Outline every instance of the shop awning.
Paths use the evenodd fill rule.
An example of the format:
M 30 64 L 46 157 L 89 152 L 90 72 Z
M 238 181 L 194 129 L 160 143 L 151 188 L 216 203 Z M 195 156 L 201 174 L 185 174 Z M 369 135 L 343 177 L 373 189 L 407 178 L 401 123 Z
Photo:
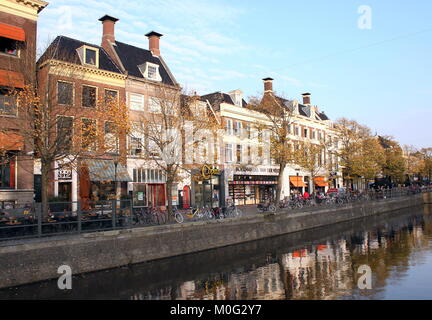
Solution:
M 0 86 L 4 86 L 14 88 L 23 88 L 24 86 L 24 76 L 20 73 L 4 70 L 0 70 Z
M 0 132 L 0 152 L 1 150 L 10 151 L 20 151 L 24 149 L 24 141 L 23 137 L 15 133 L 9 132 Z
M 315 179 L 314 177 L 314 182 L 316 186 L 321 187 L 328 187 L 329 185 L 326 181 L 325 183 L 325 178 L 323 177 L 316 177 Z
M 117 166 L 117 174 L 116 172 L 115 165 L 113 160 L 89 159 L 84 161 L 88 168 L 89 169 L 90 181 L 97 182 L 111 182 L 116 180 L 118 182 L 132 182 L 132 180 L 126 169 L 120 162 Z
M 303 177 L 297 176 L 293 176 L 295 177 L 290 177 L 290 183 L 295 187 L 306 187 L 306 185 L 303 181 Z
M 25 33 L 24 29 L 17 27 L 5 24 L 0 23 L 0 37 L 2 37 L 24 42 L 25 40 Z

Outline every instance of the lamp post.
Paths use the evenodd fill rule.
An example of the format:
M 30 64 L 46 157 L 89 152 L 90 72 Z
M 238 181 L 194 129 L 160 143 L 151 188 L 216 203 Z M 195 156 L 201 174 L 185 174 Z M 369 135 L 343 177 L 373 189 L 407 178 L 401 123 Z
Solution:
M 117 171 L 118 165 L 120 161 L 120 158 L 118 154 L 117 154 L 113 156 L 114 168 L 115 169 L 114 174 L 114 185 L 115 199 L 118 200 L 117 193 L 118 193 L 117 182 Z

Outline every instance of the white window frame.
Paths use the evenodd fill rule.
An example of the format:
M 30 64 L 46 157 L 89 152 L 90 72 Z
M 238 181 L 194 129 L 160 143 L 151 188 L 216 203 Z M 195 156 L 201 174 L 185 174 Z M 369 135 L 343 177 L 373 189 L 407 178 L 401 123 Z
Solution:
M 77 51 L 83 65 L 93 67 L 99 68 L 99 56 L 100 58 L 99 48 L 92 47 L 90 46 L 84 45 L 77 49 Z M 86 56 L 87 50 L 90 50 L 95 51 L 96 55 L 95 56 L 95 60 L 96 58 L 95 64 L 92 64 L 86 63 Z
M 147 62 L 144 64 L 139 66 L 139 68 L 143 76 L 148 80 L 160 82 L 162 81 L 162 79 L 160 75 L 159 65 L 153 63 Z M 150 77 L 149 74 L 149 67 L 152 67 L 156 69 L 155 73 L 156 77 Z
M 148 111 L 151 113 L 159 114 L 162 113 L 162 107 L 161 102 L 159 98 L 150 96 L 148 102 Z
M 135 111 L 145 111 L 145 97 L 143 94 L 135 93 L 130 93 L 129 96 L 129 106 L 130 110 Z M 133 97 L 138 98 L 141 100 L 139 104 L 139 107 L 137 107 L 138 105 L 137 101 L 133 102 L 132 99 Z
M 234 162 L 233 161 L 233 144 L 225 144 L 225 162 L 230 163 Z

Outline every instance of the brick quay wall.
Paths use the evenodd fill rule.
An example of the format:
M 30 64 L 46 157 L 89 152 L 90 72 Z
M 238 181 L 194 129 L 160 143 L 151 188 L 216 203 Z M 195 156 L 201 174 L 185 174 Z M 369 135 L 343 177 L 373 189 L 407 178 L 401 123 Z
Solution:
M 73 275 L 110 269 L 128 265 L 189 254 L 282 235 L 321 227 L 398 210 L 432 203 L 432 192 L 413 196 L 352 204 L 337 208 L 325 208 L 308 212 L 295 213 L 277 212 L 273 214 L 260 214 L 240 218 L 172 225 L 102 232 L 60 237 L 44 238 L 0 243 L 0 288 L 15 286 L 57 278 L 57 268 L 62 265 L 69 265 L 72 269 Z

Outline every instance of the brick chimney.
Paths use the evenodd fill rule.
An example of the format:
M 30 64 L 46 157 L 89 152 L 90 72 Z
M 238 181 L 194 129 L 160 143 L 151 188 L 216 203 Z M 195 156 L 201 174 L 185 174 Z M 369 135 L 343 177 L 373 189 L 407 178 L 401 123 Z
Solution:
M 101 21 L 103 25 L 102 46 L 103 48 L 107 50 L 108 46 L 107 45 L 108 42 L 115 43 L 115 23 L 120 20 L 118 19 L 108 15 L 106 15 L 99 19 L 99 21 Z
M 309 93 L 305 93 L 301 95 L 303 96 L 303 104 L 306 105 L 310 105 L 311 103 L 311 94 Z
M 154 31 L 152 31 L 146 34 L 149 40 L 149 49 L 152 53 L 152 54 L 156 56 L 160 56 L 160 48 L 159 43 L 160 37 L 164 36 L 163 35 Z
M 269 78 L 265 78 L 263 79 L 264 83 L 264 93 L 272 93 L 273 91 L 273 80 L 275 79 Z

